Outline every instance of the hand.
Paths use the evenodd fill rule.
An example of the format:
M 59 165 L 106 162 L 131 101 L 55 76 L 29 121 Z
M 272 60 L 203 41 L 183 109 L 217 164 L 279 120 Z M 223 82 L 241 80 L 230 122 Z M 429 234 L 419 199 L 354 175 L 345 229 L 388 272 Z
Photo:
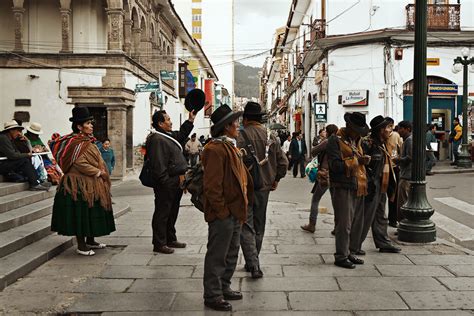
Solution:
M 400 161 L 401 160 L 399 156 L 396 156 L 392 158 L 392 162 L 396 164 L 398 164 Z
M 100 172 L 100 176 L 103 180 L 107 180 L 109 176 L 108 175 L 108 174 L 105 170 L 101 170 Z
M 275 191 L 277 188 L 279 183 L 278 181 L 274 181 L 270 190 L 271 191 Z
M 189 111 L 189 115 L 188 122 L 189 120 L 192 124 L 193 123 L 196 117 L 197 113 L 196 114 L 194 110 L 190 112 Z
M 358 157 L 358 160 L 359 164 L 364 165 L 368 165 L 370 163 L 371 159 L 371 157 L 367 155 L 362 156 Z
M 33 155 L 32 151 L 31 153 L 30 151 L 28 154 L 28 158 L 29 156 L 31 158 Z

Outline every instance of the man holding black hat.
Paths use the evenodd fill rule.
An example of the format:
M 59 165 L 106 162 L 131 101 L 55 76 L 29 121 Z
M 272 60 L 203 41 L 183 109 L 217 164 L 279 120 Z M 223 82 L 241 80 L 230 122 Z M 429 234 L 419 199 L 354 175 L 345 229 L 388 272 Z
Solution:
M 155 131 L 148 136 L 146 144 L 147 154 L 152 172 L 157 185 L 154 189 L 155 197 L 155 209 L 152 220 L 154 252 L 169 254 L 173 253 L 175 248 L 185 248 L 186 244 L 177 241 L 175 225 L 179 210 L 180 202 L 183 192 L 180 186 L 187 168 L 187 163 L 183 153 L 183 147 L 186 140 L 194 127 L 193 123 L 196 115 L 194 110 L 190 111 L 188 120 L 182 124 L 179 131 L 172 131 L 172 123 L 169 115 L 163 110 L 154 113 L 152 120 L 152 125 Z
M 264 275 L 260 268 L 258 258 L 262 245 L 265 229 L 267 207 L 270 191 L 274 191 L 277 187 L 279 182 L 286 174 L 288 163 L 286 155 L 281 148 L 280 142 L 275 136 L 268 133 L 266 129 L 262 124 L 262 119 L 265 114 L 258 103 L 252 102 L 247 102 L 243 114 L 243 128 L 237 141 L 237 146 L 246 152 L 247 156 L 254 155 L 260 167 L 259 175 L 261 179 L 261 187 L 255 187 L 254 196 L 254 203 L 249 205 L 249 209 L 246 223 L 242 226 L 241 244 L 246 263 L 246 270 L 252 273 L 252 278 L 260 278 Z
M 385 207 L 388 194 L 390 199 L 394 201 L 396 189 L 396 179 L 392 161 L 391 153 L 387 150 L 387 142 L 392 132 L 392 124 L 393 120 L 379 115 L 372 119 L 370 123 L 371 129 L 371 133 L 369 138 L 363 142 L 363 149 L 365 154 L 371 157 L 367 170 L 368 186 L 368 192 L 364 202 L 364 213 L 359 215 L 363 218 L 363 223 L 358 250 L 360 251 L 362 244 L 366 238 L 369 230 L 371 227 L 374 242 L 376 247 L 381 252 L 398 253 L 401 249 L 393 246 L 387 235 L 388 221 L 385 215 Z
M 211 116 L 212 125 L 211 132 L 213 138 L 206 146 L 202 154 L 203 178 L 203 200 L 205 220 L 208 224 L 208 240 L 204 266 L 204 305 L 215 310 L 232 311 L 232 306 L 227 300 L 242 300 L 242 293 L 231 289 L 231 280 L 237 264 L 240 241 L 241 224 L 247 220 L 247 206 L 252 204 L 253 192 L 253 186 L 251 177 L 242 160 L 242 155 L 236 146 L 236 139 L 239 134 L 239 126 L 238 119 L 243 112 L 233 112 L 228 105 L 221 105 Z
M 361 143 L 361 137 L 366 136 L 369 130 L 366 122 L 365 115 L 358 112 L 344 114 L 347 127 L 339 129 L 337 133 L 329 138 L 326 152 L 329 164 L 330 187 L 331 197 L 336 219 L 335 231 L 336 251 L 334 264 L 340 267 L 352 269 L 355 268 L 355 264 L 364 264 L 363 260 L 356 257 L 356 253 L 359 247 L 359 240 L 361 232 L 355 228 L 363 226 L 361 222 L 362 217 L 357 215 L 357 213 L 363 212 L 364 202 L 364 198 L 367 193 L 367 182 L 365 166 L 370 162 L 370 157 L 363 154 Z
M 7 159 L 0 160 L 0 174 L 7 174 L 11 172 L 20 173 L 27 178 L 30 185 L 30 190 L 41 190 L 48 191 L 50 186 L 40 184 L 37 174 L 31 162 L 32 152 L 22 153 L 18 151 L 13 142 L 16 139 L 22 135 L 23 127 L 19 125 L 15 120 L 4 124 L 4 129 L 0 134 L 0 157 Z

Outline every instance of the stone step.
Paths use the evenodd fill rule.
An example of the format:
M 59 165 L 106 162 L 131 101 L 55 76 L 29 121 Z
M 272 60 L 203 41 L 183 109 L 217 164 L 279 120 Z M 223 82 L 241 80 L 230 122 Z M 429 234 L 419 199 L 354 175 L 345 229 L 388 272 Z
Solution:
M 56 192 L 56 187 L 52 187 L 49 192 L 43 191 L 25 191 L 19 192 L 12 194 L 6 196 L 0 197 L 0 213 L 4 213 L 17 208 L 50 198 L 54 196 Z
M 49 235 L 14 252 L 0 258 L 0 292 L 8 285 L 13 283 L 18 279 L 24 276 L 55 256 L 66 250 L 73 245 L 73 237 L 61 236 L 55 234 Z M 116 203 L 114 206 L 114 217 L 117 218 L 123 215 L 131 210 L 130 206 L 125 203 Z M 33 222 L 42 222 L 46 221 L 50 223 L 51 214 Z M 0 233 L 0 241 L 3 241 L 3 233 Z M 24 227 L 32 223 L 21 226 Z M 48 232 L 50 228 L 48 224 Z
M 50 229 L 51 219 L 51 215 L 43 217 L 26 224 L 0 233 L 0 258 L 8 255 L 26 246 L 39 240 L 52 233 Z
M 0 292 L 8 285 L 13 283 L 18 279 L 24 276 L 52 258 L 64 251 L 73 245 L 72 238 L 70 237 L 54 235 L 50 235 L 11 254 L 0 259 Z
M 20 183 L 4 182 L 0 182 L 0 197 L 16 193 L 27 190 L 30 184 L 26 183 Z
M 9 211 L 4 213 L 0 213 L 0 232 L 2 232 L 28 223 L 45 216 L 51 214 L 54 198 L 50 198 L 45 200 L 24 206 L 20 208 Z

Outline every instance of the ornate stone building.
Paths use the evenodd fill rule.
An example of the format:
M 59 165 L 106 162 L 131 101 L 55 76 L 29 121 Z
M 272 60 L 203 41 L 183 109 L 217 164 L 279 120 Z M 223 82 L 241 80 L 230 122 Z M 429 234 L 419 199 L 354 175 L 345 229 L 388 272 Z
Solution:
M 99 139 L 108 137 L 111 141 L 116 154 L 117 165 L 112 176 L 123 177 L 127 168 L 133 167 L 133 146 L 143 142 L 149 128 L 151 115 L 161 105 L 169 112 L 176 124 L 184 119 L 184 108 L 179 97 L 177 80 L 162 80 L 162 102 L 152 93 L 135 93 L 135 84 L 159 81 L 160 70 L 177 71 L 178 65 L 190 58 L 198 59 L 200 82 L 204 78 L 218 78 L 198 43 L 192 38 L 169 0 L 6 0 L 0 2 L 0 74 L 0 118 L 2 122 L 15 117 L 27 122 L 40 122 L 45 128 L 45 141 L 54 131 L 63 134 L 70 132 L 69 118 L 73 106 L 88 106 L 95 118 L 96 123 L 95 132 Z M 198 124 L 206 126 L 206 118 L 198 118 Z

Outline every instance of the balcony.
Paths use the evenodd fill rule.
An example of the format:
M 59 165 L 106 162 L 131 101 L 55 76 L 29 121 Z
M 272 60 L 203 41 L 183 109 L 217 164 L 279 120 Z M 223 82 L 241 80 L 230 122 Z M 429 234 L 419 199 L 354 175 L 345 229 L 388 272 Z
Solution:
M 274 99 L 271 105 L 271 111 L 275 110 L 278 106 L 279 107 L 281 100 L 281 99 L 282 98 L 278 97 Z
M 427 25 L 428 31 L 460 31 L 460 4 L 428 4 Z M 407 22 L 407 28 L 410 30 L 414 30 L 415 26 L 415 4 L 409 4 L 406 6 Z
M 310 41 L 311 45 L 317 40 L 325 37 L 325 30 L 326 20 L 324 19 L 315 19 L 311 25 Z

